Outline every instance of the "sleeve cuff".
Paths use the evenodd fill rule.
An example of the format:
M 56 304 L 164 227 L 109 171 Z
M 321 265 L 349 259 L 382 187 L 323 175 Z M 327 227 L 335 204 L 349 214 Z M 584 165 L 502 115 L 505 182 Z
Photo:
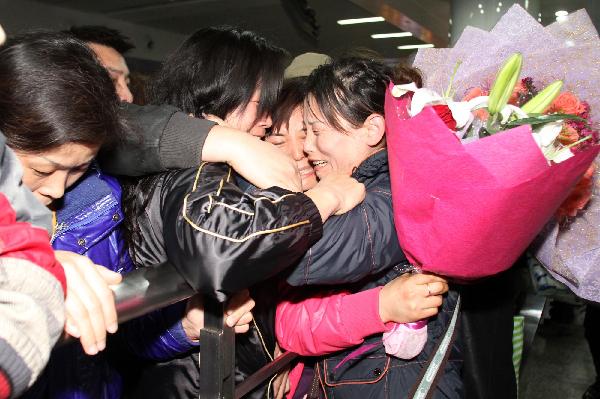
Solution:
M 311 223 L 310 240 L 310 246 L 314 245 L 318 240 L 320 240 L 323 234 L 323 224 L 321 216 L 319 210 L 313 201 L 307 196 L 303 194 L 298 194 L 304 196 L 304 204 L 305 214 L 309 219 Z
M 197 166 L 201 161 L 202 149 L 209 132 L 215 124 L 214 122 L 189 116 L 182 112 L 175 112 L 171 117 L 166 126 L 159 145 L 160 159 L 163 166 L 168 169 L 181 168 L 189 168 Z
M 379 314 L 379 296 L 382 287 L 375 288 L 346 296 L 342 299 L 342 304 L 340 309 L 342 326 L 345 326 L 347 333 L 351 335 L 355 340 L 361 340 L 371 335 L 381 333 L 387 330 L 387 326 L 382 321 Z

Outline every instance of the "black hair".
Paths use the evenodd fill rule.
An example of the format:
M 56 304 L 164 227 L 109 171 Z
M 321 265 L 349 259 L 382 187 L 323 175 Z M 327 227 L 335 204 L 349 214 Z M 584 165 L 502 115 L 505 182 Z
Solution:
M 285 80 L 280 93 L 278 102 L 274 108 L 271 116 L 272 118 L 271 132 L 277 131 L 284 125 L 287 129 L 292 114 L 297 107 L 303 105 L 306 93 L 306 88 L 307 76 L 302 76 Z
M 124 133 L 125 125 L 119 115 L 119 102 L 109 75 L 97 61 L 91 50 L 82 42 L 64 33 L 38 31 L 13 37 L 0 48 L 0 129 L 6 137 L 8 146 L 17 150 L 34 153 L 43 151 L 69 143 L 104 144 L 117 141 Z
M 317 67 L 310 75 L 307 81 L 307 97 L 313 98 L 317 106 L 323 115 L 326 123 L 340 131 L 346 131 L 339 120 L 344 120 L 354 127 L 360 127 L 371 113 L 384 114 L 384 103 L 386 90 L 390 82 L 397 84 L 415 82 L 418 86 L 422 86 L 422 79 L 418 70 L 404 65 L 399 65 L 395 68 L 390 67 L 380 60 L 360 57 L 345 57 Z
M 69 34 L 84 42 L 94 43 L 106 46 L 115 49 L 118 53 L 123 54 L 135 48 L 130 39 L 117 30 L 103 26 L 91 25 L 87 25 L 83 26 L 73 26 L 68 30 L 62 32 Z
M 260 87 L 261 93 L 257 118 L 269 113 L 276 102 L 282 79 L 287 53 L 253 32 L 229 26 L 202 28 L 190 36 L 165 62 L 149 89 L 149 102 L 155 104 L 168 104 L 176 106 L 186 113 L 191 113 L 199 117 L 204 113 L 224 118 L 240 106 L 245 107 L 250 101 L 255 90 Z

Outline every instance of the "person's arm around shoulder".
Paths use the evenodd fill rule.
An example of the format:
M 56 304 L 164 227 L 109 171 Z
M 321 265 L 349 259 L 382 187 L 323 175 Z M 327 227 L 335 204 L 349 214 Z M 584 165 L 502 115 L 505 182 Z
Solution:
M 272 276 L 294 263 L 321 236 L 322 222 L 332 214 L 345 210 L 361 201 L 364 196 L 364 186 L 349 177 L 317 185 L 308 195 L 292 192 L 276 187 L 251 193 L 242 191 L 233 181 L 232 171 L 218 164 L 203 164 L 196 173 L 191 184 L 173 183 L 164 187 L 163 216 L 163 234 L 169 258 L 191 285 L 199 292 L 213 294 L 222 299 L 255 283 Z
M 213 162 L 226 162 L 245 178 L 259 188 L 277 186 L 295 191 L 300 191 L 300 179 L 294 162 L 271 145 L 256 138 L 247 133 L 225 126 L 221 126 L 210 120 L 198 118 L 188 115 L 171 106 L 165 105 L 158 106 L 152 105 L 140 106 L 133 104 L 123 104 L 123 112 L 131 127 L 131 134 L 120 146 L 102 151 L 100 158 L 103 169 L 112 174 L 130 176 L 140 176 L 175 169 L 183 169 L 195 167 L 202 161 Z

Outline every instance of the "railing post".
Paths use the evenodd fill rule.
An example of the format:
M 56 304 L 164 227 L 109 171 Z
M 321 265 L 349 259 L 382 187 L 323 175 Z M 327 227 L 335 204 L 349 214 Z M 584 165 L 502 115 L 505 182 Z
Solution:
M 235 356 L 235 338 L 233 329 L 224 325 L 223 315 L 226 305 L 211 298 L 204 297 L 204 327 L 200 332 L 200 353 L 199 357 L 200 367 L 200 399 L 233 399 L 235 386 L 234 376 Z

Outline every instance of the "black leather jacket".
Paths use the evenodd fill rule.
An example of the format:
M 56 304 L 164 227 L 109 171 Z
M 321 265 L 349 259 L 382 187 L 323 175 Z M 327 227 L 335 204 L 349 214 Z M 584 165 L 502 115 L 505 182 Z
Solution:
M 133 247 L 134 262 L 139 266 L 149 266 L 169 260 L 192 287 L 198 292 L 224 300 L 230 295 L 274 275 L 292 265 L 322 236 L 322 221 L 318 210 L 310 198 L 301 193 L 294 193 L 277 187 L 246 193 L 236 184 L 234 173 L 226 164 L 214 163 L 203 163 L 198 168 L 167 172 L 139 182 L 136 199 L 144 212 L 137 217 L 137 235 Z

